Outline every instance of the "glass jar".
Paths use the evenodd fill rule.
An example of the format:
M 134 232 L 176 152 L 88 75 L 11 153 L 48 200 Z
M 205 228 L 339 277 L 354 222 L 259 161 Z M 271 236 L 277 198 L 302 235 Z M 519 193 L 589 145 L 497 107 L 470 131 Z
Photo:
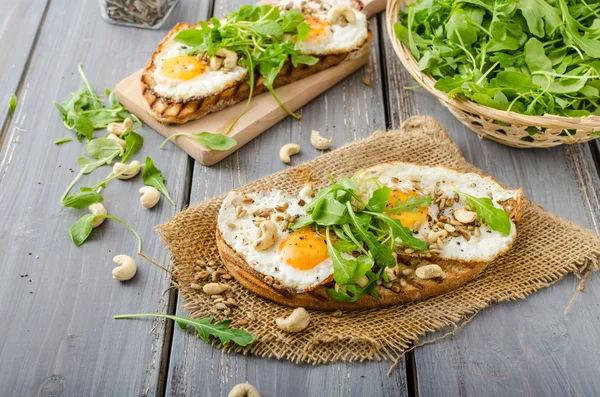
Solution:
M 100 0 L 100 4 L 103 18 L 112 24 L 152 29 L 159 29 L 163 24 L 179 0 Z

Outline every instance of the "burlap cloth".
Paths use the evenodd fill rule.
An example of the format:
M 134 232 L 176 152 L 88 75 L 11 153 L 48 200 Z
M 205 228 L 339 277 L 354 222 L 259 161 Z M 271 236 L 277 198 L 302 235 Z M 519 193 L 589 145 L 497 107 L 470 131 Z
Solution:
M 259 356 L 281 358 L 298 363 L 320 364 L 341 361 L 396 359 L 425 334 L 455 324 L 495 302 L 520 299 L 557 281 L 570 272 L 579 273 L 600 268 L 600 238 L 592 232 L 548 212 L 527 200 L 527 208 L 523 216 L 516 245 L 510 252 L 491 264 L 477 279 L 454 291 L 423 301 L 378 309 L 345 313 L 337 319 L 328 312 L 311 312 L 311 323 L 305 331 L 295 334 L 282 333 L 276 326 L 274 318 L 289 314 L 291 309 L 256 296 L 233 280 L 226 281 L 239 305 L 229 316 L 235 323 L 245 318 L 248 312 L 255 313 L 257 319 L 242 327 L 258 337 L 253 344 L 245 348 L 231 344 L 224 349 L 251 353 Z M 331 172 L 335 178 L 351 176 L 359 169 L 390 161 L 405 161 L 435 166 L 440 164 L 466 171 L 479 171 L 468 163 L 442 127 L 431 117 L 412 117 L 398 131 L 376 132 L 370 137 L 325 154 L 307 163 L 258 180 L 241 188 L 245 192 L 273 186 L 295 195 L 306 181 L 311 180 L 319 187 L 327 183 L 327 173 Z M 215 261 L 218 267 L 220 260 L 215 241 L 216 217 L 224 196 L 219 196 L 179 213 L 166 224 L 157 228 L 172 255 L 173 275 L 185 303 L 184 308 L 193 317 L 207 317 L 213 305 L 211 298 L 200 291 L 191 288 L 199 261 Z

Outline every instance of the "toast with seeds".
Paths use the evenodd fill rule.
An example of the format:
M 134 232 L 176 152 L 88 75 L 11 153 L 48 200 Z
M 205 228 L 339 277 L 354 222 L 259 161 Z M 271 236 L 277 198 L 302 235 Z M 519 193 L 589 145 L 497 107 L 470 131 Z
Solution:
M 524 197 L 521 189 L 511 190 L 504 188 L 492 178 L 474 173 L 464 173 L 444 167 L 430 167 L 404 163 L 387 163 L 370 168 L 350 178 L 340 179 L 316 191 L 308 184 L 293 198 L 278 189 L 245 194 L 231 192 L 221 205 L 216 233 L 217 244 L 222 260 L 229 271 L 243 286 L 256 294 L 284 305 L 321 310 L 355 310 L 385 306 L 418 300 L 448 292 L 472 280 L 494 260 L 509 251 L 517 237 L 517 227 L 524 209 Z
M 264 92 L 269 91 L 286 111 L 295 116 L 278 99 L 274 91 L 276 87 L 286 85 L 335 66 L 346 60 L 358 57 L 369 51 L 372 37 L 365 14 L 360 11 L 362 6 L 359 2 L 350 0 L 302 0 L 291 2 L 283 1 L 274 5 L 244 6 L 220 20 L 214 18 L 210 21 L 193 24 L 181 23 L 175 26 L 160 44 L 146 65 L 141 80 L 144 105 L 151 116 L 162 123 L 180 124 L 220 110 Z

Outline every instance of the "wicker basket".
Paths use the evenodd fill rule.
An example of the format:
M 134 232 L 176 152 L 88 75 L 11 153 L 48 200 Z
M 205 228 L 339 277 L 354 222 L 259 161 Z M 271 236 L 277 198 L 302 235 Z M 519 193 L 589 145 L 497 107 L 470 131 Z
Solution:
M 600 116 L 588 116 L 581 118 L 572 118 L 553 115 L 533 116 L 499 110 L 478 104 L 458 97 L 448 99 L 448 94 L 434 88 L 436 80 L 429 75 L 422 73 L 419 69 L 418 64 L 408 48 L 396 36 L 394 32 L 394 25 L 398 20 L 398 14 L 405 1 L 399 0 L 389 0 L 387 4 L 386 17 L 387 31 L 395 51 L 403 64 L 417 82 L 424 88 L 436 97 L 464 125 L 482 137 L 494 140 L 505 145 L 520 148 L 544 148 L 551 147 L 566 143 L 585 142 L 599 137 L 589 134 L 600 130 Z M 530 135 L 527 130 L 535 127 L 539 132 Z

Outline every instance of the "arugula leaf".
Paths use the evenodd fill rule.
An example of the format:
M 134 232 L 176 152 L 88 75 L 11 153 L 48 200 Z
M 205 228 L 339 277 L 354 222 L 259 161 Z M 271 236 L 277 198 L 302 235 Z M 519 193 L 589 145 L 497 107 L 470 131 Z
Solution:
M 61 203 L 65 207 L 70 207 L 78 209 L 82 209 L 87 207 L 90 205 L 103 202 L 104 200 L 103 196 L 99 193 L 94 191 L 84 190 L 73 194 L 66 197 Z
M 91 141 L 93 136 L 94 128 L 91 122 L 85 117 L 80 113 L 73 111 L 69 111 L 67 115 L 67 119 L 73 126 L 76 131 L 78 140 L 80 141 L 85 138 Z
M 80 168 L 80 172 L 85 175 L 91 173 L 96 169 L 102 166 L 111 164 L 113 159 L 119 155 L 119 152 L 115 151 L 113 154 L 95 161 L 89 159 L 81 156 L 76 159 Z
M 365 230 L 358 220 L 350 202 L 346 202 L 346 206 L 350 217 L 351 218 L 358 233 L 362 239 L 367 244 L 376 263 L 382 267 L 392 267 L 396 265 L 396 262 L 393 256 L 392 249 L 388 246 L 381 244 L 373 234 L 369 231 Z
M 377 189 L 373 191 L 372 195 L 368 202 L 367 206 L 371 211 L 378 212 L 383 212 L 388 202 L 392 189 L 386 186 Z
M 257 338 L 243 329 L 230 328 L 232 320 L 228 319 L 213 323 L 214 318 L 212 316 L 200 319 L 193 319 L 189 317 L 169 315 L 165 314 L 154 313 L 152 314 L 130 314 L 114 316 L 114 319 L 128 319 L 142 317 L 156 317 L 170 319 L 176 322 L 180 328 L 185 329 L 191 325 L 197 332 L 199 337 L 210 343 L 210 337 L 217 337 L 222 345 L 227 345 L 230 341 L 242 346 L 246 346 L 252 343 Z
M 127 163 L 131 156 L 139 151 L 143 145 L 143 137 L 131 130 L 125 137 L 126 146 L 120 162 Z
M 312 220 L 317 224 L 325 226 L 342 224 L 350 222 L 345 206 L 338 201 L 331 199 L 325 199 L 319 201 L 312 211 L 311 216 Z
M 395 206 L 386 210 L 385 212 L 399 214 L 403 212 L 417 212 L 421 208 L 430 206 L 432 202 L 432 197 L 428 195 L 426 196 L 409 196 L 405 203 L 402 203 L 402 200 L 398 200 Z
M 505 235 L 509 235 L 511 230 L 511 222 L 508 214 L 503 209 L 495 207 L 493 201 L 487 197 L 480 197 L 480 198 L 461 192 L 457 192 L 458 194 L 463 196 L 470 207 L 475 210 L 479 218 L 485 219 L 487 225 L 493 230 L 498 231 Z
M 69 235 L 76 246 L 81 246 L 89 237 L 93 229 L 93 224 L 96 219 L 102 218 L 115 220 L 125 226 L 134 234 L 138 241 L 138 253 L 140 253 L 142 249 L 142 241 L 139 235 L 128 223 L 117 217 L 110 215 L 102 215 L 86 214 L 83 216 L 67 229 Z
M 399 238 L 403 245 L 417 250 L 427 250 L 428 247 L 425 241 L 419 239 L 415 237 L 410 229 L 402 225 L 400 221 L 383 214 L 372 213 L 372 215 L 384 221 L 392 230 L 394 238 Z
M 338 285 L 346 285 L 354 283 L 365 275 L 367 271 L 371 269 L 374 264 L 373 260 L 365 255 L 362 255 L 357 258 L 350 257 L 345 257 L 334 245 L 330 237 L 329 226 L 326 230 L 326 238 L 329 256 L 332 260 L 334 271 L 334 279 Z
M 114 156 L 116 152 L 118 156 L 123 154 L 123 149 L 119 143 L 113 140 L 106 138 L 98 138 L 90 140 L 86 145 L 85 150 L 86 154 L 91 157 L 97 159 L 106 159 L 112 156 Z
M 17 98 L 15 94 L 13 93 L 9 99 L 8 104 L 9 113 L 12 117 L 13 116 L 17 105 Z
M 210 149 L 220 151 L 225 151 L 230 149 L 236 146 L 237 142 L 232 138 L 228 136 L 221 134 L 215 134 L 207 132 L 193 133 L 177 133 L 170 136 L 166 139 L 163 142 L 160 146 L 162 149 L 166 143 L 176 137 L 181 136 L 186 136 L 191 137 L 196 139 L 204 146 Z
M 164 179 L 160 170 L 156 168 L 151 158 L 147 156 L 144 168 L 142 174 L 143 181 L 146 186 L 150 186 L 154 187 L 165 196 L 170 203 L 174 206 L 176 205 L 170 196 L 167 188 L 164 183 Z

